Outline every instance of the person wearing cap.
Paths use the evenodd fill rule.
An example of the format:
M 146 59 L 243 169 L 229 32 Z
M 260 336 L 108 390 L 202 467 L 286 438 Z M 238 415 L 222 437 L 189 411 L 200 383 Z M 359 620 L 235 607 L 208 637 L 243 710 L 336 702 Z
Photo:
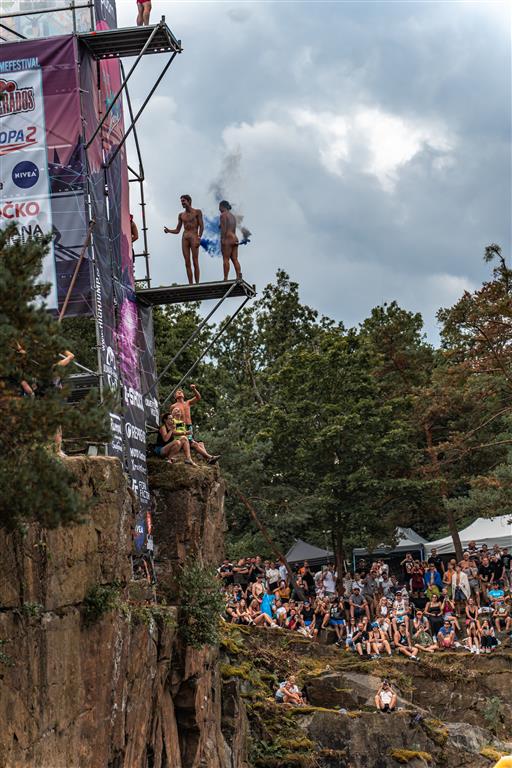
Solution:
M 449 650 L 454 647 L 455 639 L 455 630 L 450 619 L 446 616 L 440 629 L 437 635 L 437 641 L 439 649 L 444 650 Z

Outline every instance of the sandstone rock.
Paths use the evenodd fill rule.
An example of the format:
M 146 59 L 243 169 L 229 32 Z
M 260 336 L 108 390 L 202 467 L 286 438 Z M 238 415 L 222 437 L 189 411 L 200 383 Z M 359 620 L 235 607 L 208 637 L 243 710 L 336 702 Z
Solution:
M 67 460 L 93 504 L 89 518 L 83 524 L 49 531 L 32 524 L 25 535 L 0 533 L 0 542 L 5 566 L 0 574 L 0 641 L 0 716 L 3 727 L 0 736 L 0 765 L 4 768 L 242 768 L 246 763 L 246 723 L 242 700 L 234 701 L 235 692 L 226 691 L 225 725 L 227 738 L 221 733 L 222 695 L 217 649 L 198 651 L 183 648 L 176 628 L 128 616 L 130 605 L 147 597 L 147 588 L 130 581 L 134 502 L 117 459 L 81 457 Z M 176 569 L 190 552 L 216 563 L 221 556 L 224 526 L 223 485 L 216 471 L 162 463 L 158 466 L 155 520 L 158 566 L 163 584 L 171 584 Z M 93 586 L 118 583 L 121 597 L 127 601 L 128 611 L 110 610 L 88 625 L 84 620 L 83 600 Z

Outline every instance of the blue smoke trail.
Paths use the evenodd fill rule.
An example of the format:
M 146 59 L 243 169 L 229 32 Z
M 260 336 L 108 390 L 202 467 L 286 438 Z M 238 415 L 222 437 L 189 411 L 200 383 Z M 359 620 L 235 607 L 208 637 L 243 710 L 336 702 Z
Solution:
M 220 232 L 219 216 L 211 218 L 205 215 L 203 216 L 204 228 L 203 237 L 201 238 L 200 245 L 211 257 L 220 257 L 221 253 Z
M 212 257 L 221 257 L 220 226 L 219 217 L 210 217 L 203 215 L 204 229 L 203 236 L 200 241 L 200 246 Z M 243 245 L 250 243 L 250 233 L 246 228 L 241 228 L 243 238 L 238 244 Z

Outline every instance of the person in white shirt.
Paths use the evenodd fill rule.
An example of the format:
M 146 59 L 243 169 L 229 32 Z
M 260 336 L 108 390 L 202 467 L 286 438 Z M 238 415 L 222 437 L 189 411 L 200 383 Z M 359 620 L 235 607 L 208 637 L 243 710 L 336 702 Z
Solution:
M 331 566 L 327 566 L 327 568 L 324 572 L 323 578 L 323 582 L 324 590 L 326 595 L 334 595 L 336 592 L 336 575 L 333 570 Z
M 397 702 L 397 698 L 396 694 L 391 687 L 388 681 L 384 680 L 375 697 L 375 707 L 381 712 L 391 712 L 395 710 Z

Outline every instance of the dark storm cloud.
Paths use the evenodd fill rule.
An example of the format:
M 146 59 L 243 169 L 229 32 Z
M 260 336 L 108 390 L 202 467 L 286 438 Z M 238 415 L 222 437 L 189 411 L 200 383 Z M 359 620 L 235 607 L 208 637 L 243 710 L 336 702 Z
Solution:
M 162 235 L 162 224 L 176 221 L 179 194 L 186 188 L 206 211 L 213 212 L 219 194 L 237 202 L 257 236 L 242 254 L 244 274 L 261 287 L 272 279 L 279 265 L 300 282 L 303 297 L 317 308 L 349 324 L 359 322 L 376 302 L 396 299 L 411 309 L 423 311 L 431 332 L 436 308 L 454 301 L 463 289 L 479 283 L 488 273 L 480 258 L 487 243 L 497 241 L 510 253 L 510 43 L 503 14 L 489 4 L 435 3 L 189 3 L 158 6 L 185 47 L 141 122 L 140 131 L 148 181 L 149 218 L 153 269 L 156 284 L 181 279 L 183 272 L 178 239 Z M 147 58 L 131 92 L 141 99 L 157 63 L 156 57 Z M 203 258 L 206 279 L 217 279 L 221 270 L 218 260 Z M 129 23 L 128 6 L 122 5 L 122 22 Z

